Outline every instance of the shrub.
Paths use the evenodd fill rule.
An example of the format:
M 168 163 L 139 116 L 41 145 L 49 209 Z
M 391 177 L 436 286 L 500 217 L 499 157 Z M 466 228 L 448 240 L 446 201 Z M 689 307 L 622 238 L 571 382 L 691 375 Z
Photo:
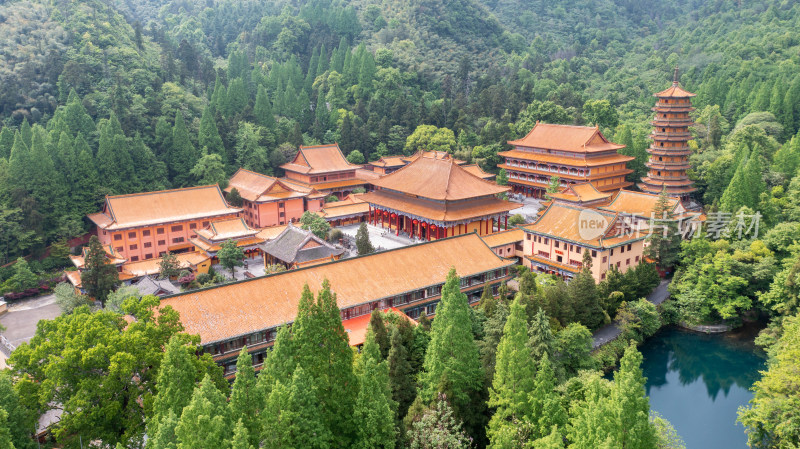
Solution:
M 340 241 L 343 237 L 343 232 L 339 229 L 332 229 L 329 234 L 328 239 L 329 242 L 331 242 L 335 243 Z

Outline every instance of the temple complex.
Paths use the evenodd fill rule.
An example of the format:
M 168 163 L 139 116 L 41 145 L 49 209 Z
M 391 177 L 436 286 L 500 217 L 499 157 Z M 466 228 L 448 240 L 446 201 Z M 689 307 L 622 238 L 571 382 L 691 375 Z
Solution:
M 289 181 L 314 190 L 325 195 L 334 195 L 342 199 L 358 187 L 367 188 L 368 182 L 356 176 L 356 172 L 362 166 L 348 163 L 337 144 L 324 145 L 312 146 L 300 146 L 299 150 L 292 161 L 281 166 L 285 173 L 285 179 Z
M 372 181 L 375 190 L 360 196 L 370 205 L 369 221 L 373 224 L 381 226 L 398 234 L 402 232 L 410 236 L 427 240 L 443 238 L 473 232 L 484 235 L 506 227 L 509 211 L 518 208 L 520 204 L 500 199 L 497 195 L 507 192 L 509 188 L 479 178 L 458 165 L 452 158 L 435 158 L 419 157 L 401 169 Z
M 651 136 L 652 144 L 647 151 L 650 155 L 647 165 L 649 169 L 648 175 L 642 179 L 639 187 L 642 191 L 657 194 L 665 189 L 670 196 L 679 197 L 683 200 L 688 200 L 689 195 L 696 190 L 692 181 L 688 178 L 687 171 L 690 167 L 688 156 L 692 153 L 687 141 L 692 139 L 689 129 L 694 123 L 690 116 L 690 112 L 694 111 L 691 100 L 696 94 L 688 92 L 681 87 L 678 81 L 678 70 L 676 66 L 672 85 L 667 89 L 653 95 L 658 99 L 652 110 L 656 113 L 652 123 L 654 128 Z
M 130 262 L 157 258 L 169 251 L 175 253 L 190 251 L 194 246 L 189 240 L 197 236 L 197 230 L 208 227 L 211 221 L 238 217 L 243 210 L 228 205 L 218 185 L 211 185 L 170 190 L 113 196 L 106 196 L 102 211 L 87 216 L 96 226 L 96 233 L 103 246 L 111 246 L 115 253 Z
M 512 192 L 539 198 L 543 197 L 553 177 L 559 177 L 561 186 L 588 181 L 602 192 L 615 191 L 633 184 L 625 180 L 625 176 L 632 172 L 625 164 L 634 158 L 617 153 L 624 146 L 610 142 L 602 134 L 597 127 L 537 123 L 525 138 L 507 142 L 515 148 L 498 154 L 506 159 L 499 167 L 507 171 Z
M 246 223 L 253 228 L 259 228 L 284 224 L 298 221 L 305 211 L 320 211 L 326 195 L 317 191 L 312 187 L 296 183 L 289 180 L 276 178 L 240 168 L 231 178 L 225 190 L 229 196 L 234 187 L 242 198 L 243 217 Z
M 294 321 L 304 285 L 308 284 L 313 292 L 320 290 L 323 282 L 329 279 L 344 321 L 369 314 L 376 309 L 396 308 L 412 319 L 434 315 L 448 271 L 453 267 L 461 278 L 461 289 L 466 295 L 470 304 L 477 304 L 486 285 L 496 294 L 500 283 L 509 280 L 514 261 L 497 256 L 475 233 L 464 235 L 309 267 L 187 292 L 163 298 L 160 305 L 175 308 L 187 333 L 200 335 L 202 348 L 225 368 L 225 375 L 234 376 L 237 354 L 245 344 L 252 355 L 256 369 L 260 369 L 265 355 L 275 338 L 278 328 Z

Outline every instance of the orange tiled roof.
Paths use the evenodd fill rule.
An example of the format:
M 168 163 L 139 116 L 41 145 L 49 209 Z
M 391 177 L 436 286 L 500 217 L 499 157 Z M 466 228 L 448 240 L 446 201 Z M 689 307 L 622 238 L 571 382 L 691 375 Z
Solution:
M 404 159 L 407 163 L 415 160 L 419 158 L 420 156 L 424 158 L 444 160 L 451 160 L 458 165 L 462 165 L 466 164 L 466 161 L 455 159 L 450 153 L 442 151 L 420 151 L 412 155 L 404 157 Z
M 265 240 L 269 240 L 273 239 L 282 233 L 288 225 L 278 225 L 276 226 L 268 227 L 260 229 L 257 235 L 258 238 Z
M 649 219 L 654 212 L 659 195 L 641 192 L 637 192 L 626 190 L 620 190 L 609 204 L 599 208 L 611 212 L 628 214 Z M 668 198 L 668 204 L 670 213 L 679 213 L 683 211 L 679 198 Z M 681 206 L 679 211 L 678 206 Z
M 370 181 L 379 178 L 382 174 L 366 169 L 356 169 L 356 178 L 366 181 Z
M 258 202 L 263 202 L 296 197 L 303 197 L 310 193 L 312 189 L 302 186 L 298 186 L 290 184 L 276 178 L 241 168 L 231 177 L 225 191 L 230 192 L 234 187 L 238 190 L 241 197 L 249 201 Z
M 365 314 L 357 317 L 342 321 L 344 328 L 348 335 L 350 346 L 358 346 L 362 344 L 366 341 L 366 336 L 372 314 Z M 408 320 L 412 325 L 416 326 L 417 322 L 409 317 L 400 310 L 394 307 L 381 310 L 385 313 L 393 313 L 404 319 Z
M 596 127 L 538 123 L 534 127 L 524 138 L 508 142 L 510 145 L 582 153 L 589 153 L 621 149 L 625 146 L 609 142 Z
M 610 199 L 612 195 L 607 193 L 603 193 L 599 191 L 589 182 L 584 182 L 582 183 L 571 184 L 562 189 L 560 193 L 550 194 L 554 198 L 568 201 L 579 202 L 589 202 Z
M 415 198 L 395 192 L 379 190 L 363 194 L 362 198 L 371 204 L 440 222 L 451 222 L 472 219 L 503 213 L 521 207 L 520 203 L 505 201 L 492 196 L 453 203 L 444 204 L 420 198 Z
M 170 306 L 179 312 L 181 321 L 187 333 L 200 335 L 202 344 L 209 344 L 288 323 L 294 320 L 303 287 L 307 283 L 313 291 L 318 291 L 324 279 L 329 280 L 341 309 L 443 283 L 451 267 L 455 268 L 460 276 L 469 276 L 510 266 L 515 262 L 498 256 L 474 233 L 459 236 L 377 253 L 284 272 L 210 288 L 192 291 L 162 299 L 161 306 Z
M 252 236 L 257 234 L 258 230 L 251 229 L 240 216 L 232 219 L 212 221 L 208 227 L 197 231 L 198 235 L 210 240 L 214 241 L 241 238 L 247 236 Z
M 113 196 L 106 196 L 103 212 L 88 215 L 89 219 L 102 229 L 113 230 L 182 221 L 238 213 L 242 210 L 229 206 L 223 197 L 222 192 L 218 185 L 210 185 L 161 191 Z
M 481 237 L 487 245 L 493 248 L 517 242 L 521 242 L 524 238 L 525 232 L 519 228 L 514 228 L 503 231 L 497 232 L 483 236 Z
M 654 94 L 655 97 L 666 98 L 688 98 L 696 96 L 696 94 L 689 92 L 685 90 L 680 86 L 678 82 L 674 82 L 671 86 L 665 90 Z
M 192 238 L 188 240 L 198 248 L 206 252 L 216 252 L 222 249 L 221 243 L 213 243 L 197 238 Z M 234 240 L 238 248 L 258 245 L 264 243 L 265 240 L 256 236 Z
M 156 274 L 160 272 L 160 268 L 161 258 L 155 258 L 146 260 L 134 262 L 129 262 L 123 265 L 120 275 L 121 280 L 124 274 L 129 278 L 136 278 L 148 275 Z M 193 252 L 188 252 L 175 254 L 178 264 L 181 269 L 197 265 L 209 259 L 207 255 L 195 251 Z
M 123 258 L 121 254 L 115 250 L 111 245 L 103 246 L 107 259 L 107 263 L 115 265 L 119 265 L 125 263 L 128 259 Z M 85 260 L 88 255 L 88 247 L 83 247 L 80 255 L 70 255 L 69 257 L 73 264 L 78 268 L 84 268 Z
M 370 165 L 382 167 L 399 167 L 403 166 L 408 162 L 405 156 L 383 156 L 377 160 L 369 163 Z
M 525 231 L 596 248 L 606 248 L 627 242 L 645 238 L 645 234 L 625 236 L 622 240 L 611 240 L 618 237 L 617 226 L 618 214 L 595 209 L 569 205 L 553 201 L 534 223 L 522 227 Z M 581 233 L 581 222 L 588 219 L 599 220 L 605 222 L 594 232 L 588 229 Z
M 486 180 L 492 180 L 497 176 L 494 174 L 485 172 L 476 164 L 470 164 L 468 165 L 462 165 L 462 168 L 473 175 Z
M 323 209 L 316 213 L 326 219 L 334 219 L 346 216 L 368 214 L 370 207 L 368 203 L 362 201 L 356 203 L 341 201 L 342 202 L 327 203 Z
M 81 275 L 79 271 L 65 271 L 65 275 L 68 281 L 76 288 L 81 289 L 82 285 Z
M 606 156 L 594 157 L 571 157 L 538 153 L 522 150 L 516 149 L 498 153 L 499 156 L 514 158 L 524 160 L 555 164 L 567 165 L 577 167 L 594 167 L 626 162 L 633 160 L 634 157 L 627 156 L 620 154 L 614 154 Z M 513 169 L 518 167 L 510 167 Z
M 285 170 L 308 174 L 312 174 L 351 170 L 362 167 L 358 165 L 351 164 L 346 160 L 337 144 L 332 144 L 313 146 L 301 146 L 298 152 L 292 162 L 280 166 Z
M 573 265 L 565 264 L 561 263 L 548 259 L 535 255 L 531 256 L 524 256 L 529 260 L 560 269 L 574 273 L 580 272 L 581 268 Z
M 392 173 L 371 182 L 376 186 L 417 196 L 439 200 L 460 200 L 498 194 L 511 189 L 482 179 L 470 173 L 450 159 L 436 159 L 421 157 Z

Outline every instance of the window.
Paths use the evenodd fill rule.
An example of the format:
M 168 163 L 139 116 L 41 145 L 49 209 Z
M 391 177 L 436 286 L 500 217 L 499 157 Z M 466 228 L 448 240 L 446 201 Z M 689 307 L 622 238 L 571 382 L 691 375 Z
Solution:
M 628 244 L 627 246 L 627 250 L 630 251 L 631 251 L 632 247 L 632 244 Z
M 555 248 L 559 248 L 559 241 L 555 241 L 554 244 Z
M 527 234 L 526 237 L 527 240 L 531 240 L 531 235 L 529 234 Z
M 581 252 L 582 248 L 578 246 L 575 247 L 575 251 L 577 254 L 581 254 Z
M 138 245 L 136 244 L 131 244 L 133 245 L 129 245 L 129 249 L 132 250 L 136 250 L 138 249 Z
M 626 266 L 629 265 L 630 265 L 630 259 L 629 257 L 626 261 Z
M 597 257 L 597 252 L 596 250 L 592 250 L 591 253 L 591 254 L 593 258 Z
M 563 260 L 562 256 L 557 256 L 557 262 L 562 262 Z
M 283 218 L 284 216 L 285 218 L 285 212 L 280 212 L 279 215 L 279 217 Z
M 149 259 L 153 257 L 152 253 L 148 254 L 146 254 L 145 257 L 145 259 Z
M 608 262 L 607 261 L 607 256 L 603 256 L 602 261 L 604 263 Z
M 606 277 L 606 273 L 602 273 L 601 276 L 601 280 L 604 280 Z
M 136 239 L 136 232 L 128 232 L 128 238 L 134 239 L 135 237 Z
M 636 256 L 635 258 L 635 262 L 637 262 L 638 264 L 640 256 Z
M 195 223 L 190 223 L 189 225 L 189 229 L 195 229 L 197 228 L 197 224 Z
M 143 244 L 143 248 L 151 248 L 152 244 L 151 242 L 144 242 Z
M 131 259 L 132 262 L 138 261 L 139 259 L 139 257 L 137 256 L 132 256 Z
M 544 238 L 544 244 L 549 244 L 549 238 Z
M 620 268 L 621 264 L 621 262 L 617 262 L 616 265 L 617 268 Z
M 144 230 L 142 231 L 142 235 L 143 237 L 147 237 L 150 236 L 151 232 L 149 229 L 148 230 Z
M 207 227 L 209 226 L 209 222 L 207 221 L 203 221 L 202 224 L 203 227 Z
M 159 235 L 164 234 L 164 228 L 157 228 L 157 234 Z
M 285 203 L 283 202 L 279 202 L 278 205 L 279 208 L 283 208 L 285 207 Z
M 172 226 L 171 229 L 172 232 L 178 232 L 183 230 L 183 226 L 181 225 L 175 225 L 177 226 Z
M 124 248 L 120 246 L 121 247 L 115 247 L 115 251 L 120 252 L 122 252 Z
M 625 251 L 625 246 L 623 245 L 620 250 L 621 253 L 624 253 Z
M 119 234 L 114 234 L 114 239 L 115 241 L 122 240 L 122 234 L 117 233 Z
M 614 254 L 614 249 L 611 249 L 610 251 L 610 255 L 613 256 Z
M 166 241 L 164 240 L 158 240 L 157 244 L 160 246 L 162 246 L 166 244 Z
M 178 238 L 173 238 L 172 241 L 174 243 L 180 243 L 184 242 L 184 238 L 182 237 L 176 237 Z

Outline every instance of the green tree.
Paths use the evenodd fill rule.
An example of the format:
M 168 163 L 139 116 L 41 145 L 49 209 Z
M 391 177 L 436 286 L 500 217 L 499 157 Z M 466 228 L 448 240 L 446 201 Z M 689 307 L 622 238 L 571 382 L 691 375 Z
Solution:
M 581 370 L 594 368 L 594 360 L 591 356 L 591 352 L 593 348 L 593 340 L 591 331 L 580 323 L 571 323 L 556 334 L 556 348 L 559 355 L 558 362 L 563 368 L 567 377 L 571 377 L 577 374 Z
M 509 178 L 506 170 L 501 168 L 496 178 L 497 185 L 506 186 L 508 185 Z
M 358 389 L 358 382 L 353 370 L 353 353 L 349 346 L 349 340 L 341 321 L 340 310 L 336 302 L 336 294 L 331 292 L 330 283 L 325 279 L 315 301 L 307 285 L 303 288 L 303 293 L 298 309 L 298 314 L 292 328 L 297 357 L 297 364 L 305 369 L 312 378 L 317 388 L 317 399 L 322 409 L 322 420 L 333 436 L 336 445 L 346 445 L 353 441 L 355 433 L 355 424 L 353 420 L 353 411 Z
M 366 162 L 364 156 L 361 152 L 357 150 L 352 150 L 347 156 L 347 161 L 351 163 L 352 164 L 363 164 Z
M 419 125 L 412 134 L 407 137 L 404 149 L 405 155 L 410 155 L 420 150 L 429 151 L 438 151 L 452 153 L 456 147 L 456 140 L 453 131 L 447 128 L 438 128 L 433 125 Z
M 96 440 L 113 447 L 118 441 L 127 447 L 139 445 L 144 434 L 145 417 L 153 398 L 156 380 L 163 355 L 163 349 L 171 337 L 180 332 L 182 327 L 177 313 L 169 307 L 163 308 L 156 318 L 154 311 L 158 306 L 159 298 L 147 295 L 141 302 L 128 302 L 124 311 L 136 319 L 128 323 L 120 314 L 103 310 L 92 313 L 87 306 L 80 307 L 71 314 L 40 322 L 35 335 L 28 343 L 20 345 L 12 354 L 8 361 L 15 375 L 30 380 L 30 388 L 25 389 L 25 401 L 38 404 L 43 412 L 58 407 L 63 411 L 60 421 L 53 430 L 57 442 L 66 447 L 77 447 L 79 435 L 89 441 Z M 209 355 L 202 356 L 203 366 L 215 366 Z M 200 338 L 194 337 L 195 348 Z
M 268 399 L 264 414 L 264 435 L 265 447 L 326 449 L 332 447 L 333 436 L 324 421 L 324 412 L 318 398 L 318 389 L 313 379 L 302 366 L 298 366 L 291 379 L 288 388 L 282 382 L 277 382 Z
M 800 374 L 797 370 L 797 361 L 800 356 L 800 314 L 784 319 L 782 325 L 783 333 L 774 345 L 769 348 L 768 370 L 762 372 L 762 377 L 753 386 L 754 395 L 748 406 L 739 408 L 739 420 L 746 428 L 749 447 L 764 448 L 790 447 L 800 441 L 800 408 L 797 403 L 800 396 Z
M 531 416 L 532 411 L 529 396 L 534 391 L 535 365 L 528 349 L 528 331 L 526 307 L 521 295 L 517 295 L 511 305 L 509 314 L 504 327 L 503 336 L 497 348 L 496 362 L 492 385 L 489 391 L 489 399 L 488 406 L 496 408 L 495 412 L 489 423 L 487 435 L 492 443 L 491 447 L 497 447 L 497 439 L 505 426 L 523 426 Z
M 460 279 L 455 270 L 451 268 L 441 292 L 441 300 L 437 308 L 437 317 L 432 326 L 430 343 L 425 354 L 424 369 L 420 376 L 420 394 L 423 400 L 430 403 L 446 388 L 457 418 L 463 417 L 471 432 L 477 432 L 474 414 L 481 411 L 472 401 L 483 389 L 483 375 L 478 350 L 472 331 L 471 312 L 466 295 L 460 291 Z
M 78 293 L 72 284 L 65 282 L 60 282 L 54 289 L 54 293 L 57 303 L 63 314 L 68 314 L 78 307 L 90 304 L 87 297 Z
M 664 187 L 657 200 L 653 212 L 653 216 L 656 223 L 648 236 L 649 245 L 646 250 L 647 257 L 655 260 L 657 265 L 666 269 L 673 267 L 678 260 L 681 241 L 681 237 L 673 214 L 669 202 L 669 198 Z
M 225 395 L 217 388 L 210 376 L 206 375 L 195 389 L 189 402 L 183 410 L 175 430 L 178 441 L 178 449 L 215 449 L 227 446 L 231 433 L 231 425 L 228 413 Z
M 397 404 L 397 417 L 404 417 L 408 410 L 416 395 L 415 375 L 411 360 L 411 356 L 408 345 L 413 342 L 413 334 L 409 325 L 405 327 L 407 335 L 404 337 L 403 327 L 397 326 L 392 329 L 391 338 L 391 344 L 387 358 L 388 368 L 389 383 L 392 393 L 392 398 Z
M 196 149 L 192 143 L 185 123 L 183 114 L 179 111 L 176 115 L 173 128 L 171 145 L 168 160 L 169 175 L 175 185 L 180 186 L 186 186 L 190 184 L 191 170 L 197 163 L 200 157 L 200 153 Z
M 381 355 L 379 346 L 374 333 L 371 329 L 367 335 L 357 367 L 359 380 L 359 389 L 354 410 L 354 420 L 358 423 L 355 442 L 352 447 L 364 449 L 377 448 L 384 448 L 391 449 L 395 447 L 396 433 L 395 425 L 397 404 L 392 398 L 392 392 L 389 381 L 389 369 L 388 364 Z
M 275 121 L 270 100 L 266 90 L 264 86 L 259 86 L 259 87 L 256 97 L 254 108 L 254 112 L 256 123 L 268 129 L 274 129 L 275 125 Z
M 231 422 L 235 421 L 244 428 L 245 435 L 249 436 L 249 445 L 259 447 L 260 431 L 259 412 L 264 406 L 264 399 L 256 385 L 255 373 L 252 362 L 252 357 L 247 351 L 246 345 L 241 350 L 237 360 L 237 369 L 231 392 L 230 400 L 228 406 L 228 412 Z
M 235 162 L 240 167 L 260 173 L 270 175 L 272 174 L 272 168 L 270 167 L 269 154 L 266 147 L 261 144 L 261 140 L 260 129 L 254 124 L 242 121 L 239 125 L 236 135 L 235 156 Z
M 32 449 L 37 447 L 32 437 L 35 428 L 37 424 L 37 414 L 30 410 L 22 403 L 21 398 L 18 392 L 14 387 L 13 381 L 9 371 L 5 369 L 0 375 L 0 411 L 6 412 L 7 416 L 5 420 L 0 419 L 0 442 L 6 441 L 12 445 L 6 447 L 21 449 Z M 7 428 L 7 433 L 3 435 L 3 427 Z
M 178 260 L 176 255 L 170 252 L 166 252 L 161 258 L 161 260 L 159 263 L 159 279 L 171 279 L 177 277 L 180 273 L 181 268 Z
M 252 438 L 244 424 L 242 420 L 240 419 L 234 428 L 233 435 L 231 442 L 231 449 L 253 449 L 257 446 L 253 446 L 250 442 Z M 258 439 L 257 435 L 255 439 Z
M 201 118 L 198 136 L 198 144 L 200 148 L 205 154 L 210 155 L 215 154 L 219 156 L 220 160 L 226 161 L 226 153 L 223 142 L 216 124 L 216 110 L 213 105 L 209 105 L 204 108 Z
M 236 207 L 241 207 L 243 204 L 243 200 L 237 188 L 233 187 L 227 196 L 227 200 L 230 205 Z
M 206 185 L 217 184 L 224 186 L 227 182 L 227 177 L 225 171 L 225 166 L 222 157 L 218 154 L 213 153 L 209 154 L 205 154 L 198 160 L 196 165 L 191 170 L 191 174 L 198 185 Z
M 643 376 L 640 366 L 642 361 L 642 356 L 632 343 L 626 350 L 620 362 L 620 369 L 615 372 L 613 385 L 611 391 L 611 399 L 614 405 L 614 416 L 616 420 L 614 431 L 615 438 L 620 447 L 631 448 L 655 448 L 656 440 L 655 430 L 649 420 L 650 407 L 645 388 L 646 380 Z
M 19 257 L 13 267 L 13 271 L 14 273 L 9 280 L 9 284 L 14 291 L 20 292 L 29 289 L 38 287 L 38 280 L 36 275 L 31 270 L 25 258 Z
M 309 211 L 305 211 L 300 219 L 301 228 L 305 230 L 309 230 L 321 239 L 326 239 L 330 231 L 330 224 L 325 219 L 318 215 Z
M 530 395 L 530 404 L 531 412 L 529 419 L 533 427 L 531 435 L 532 439 L 545 438 L 553 428 L 564 428 L 567 420 L 567 415 L 561 403 L 561 396 L 556 390 L 557 380 L 549 357 L 546 353 L 541 359 L 535 375 L 535 385 Z
M 541 360 L 545 355 L 554 356 L 556 347 L 556 339 L 552 331 L 549 318 L 543 310 L 539 309 L 536 313 L 531 321 L 529 334 L 530 338 L 528 343 L 528 347 L 533 360 Z
M 367 226 L 365 222 L 362 222 L 360 225 L 356 235 L 355 241 L 358 255 L 366 255 L 375 252 L 375 250 L 371 243 Z
M 92 236 L 89 242 L 84 271 L 81 274 L 81 280 L 83 288 L 89 297 L 100 302 L 104 308 L 108 294 L 116 288 L 120 284 L 118 272 L 115 266 L 109 263 L 104 249 L 96 236 Z
M 603 324 L 605 315 L 599 303 L 599 298 L 596 284 L 593 276 L 591 272 L 591 256 L 589 251 L 584 251 L 583 265 L 582 269 L 567 286 L 567 291 L 570 303 L 575 314 L 576 320 L 591 329 L 595 329 Z
M 432 407 L 426 410 L 419 420 L 413 423 L 412 429 L 409 433 L 410 445 L 411 449 L 458 449 L 470 447 L 472 440 L 462 428 L 462 424 L 453 410 L 448 403 L 446 396 L 439 394 Z
M 238 246 L 235 241 L 229 239 L 221 244 L 220 249 L 217 253 L 217 257 L 221 265 L 231 271 L 231 275 L 235 280 L 235 267 L 244 265 L 244 252 Z
M 595 124 L 607 129 L 610 128 L 612 129 L 616 127 L 619 122 L 619 115 L 616 109 L 610 103 L 606 98 L 601 100 L 590 100 L 585 103 L 583 107 L 583 117 L 588 123 Z
M 162 419 L 157 427 L 157 431 L 150 433 L 153 436 L 148 440 L 147 447 L 163 449 L 177 449 L 177 437 L 175 433 L 175 430 L 178 424 L 178 417 L 176 416 L 174 411 L 170 410 L 167 415 Z
M 390 336 L 383 319 L 383 313 L 379 310 L 375 309 L 370 316 L 369 328 L 379 347 L 382 360 L 387 358 L 390 347 Z
M 503 335 L 506 321 L 509 314 L 509 305 L 504 299 L 503 301 L 498 301 L 492 313 L 485 312 L 487 316 L 486 320 L 483 324 L 483 336 L 477 343 L 479 350 L 482 367 L 485 375 L 486 385 L 491 386 L 495 370 L 497 352 L 497 348 Z

